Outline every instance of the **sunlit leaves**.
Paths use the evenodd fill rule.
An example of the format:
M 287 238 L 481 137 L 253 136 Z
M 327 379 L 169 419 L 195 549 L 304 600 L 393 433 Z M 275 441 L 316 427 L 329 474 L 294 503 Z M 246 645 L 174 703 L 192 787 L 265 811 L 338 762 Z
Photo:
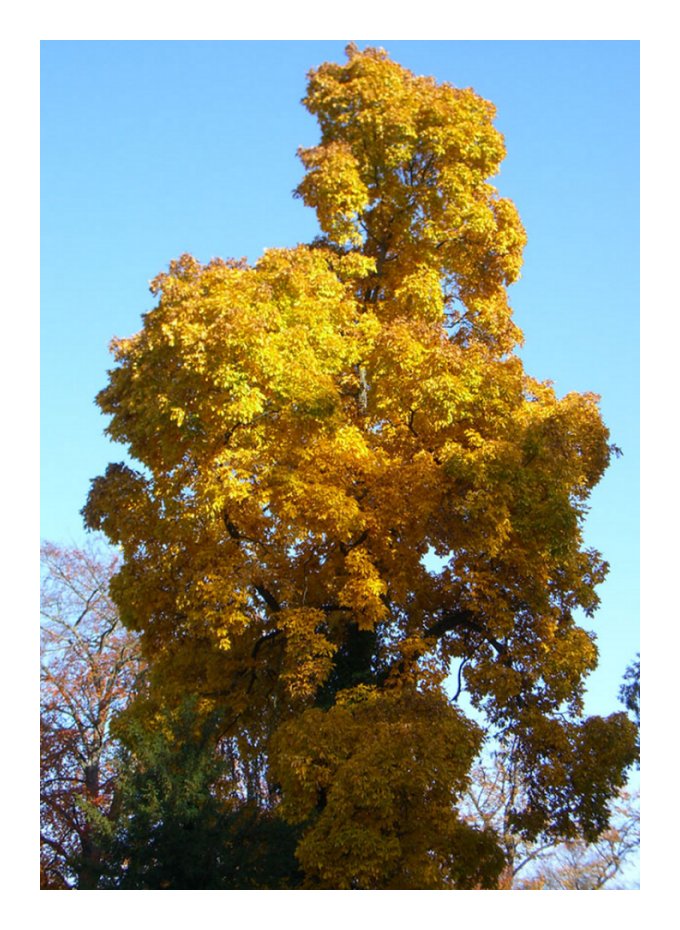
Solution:
M 441 696 L 397 693 L 378 694 L 373 689 L 357 688 L 346 695 L 340 691 L 338 704 L 328 712 L 312 709 L 279 730 L 273 748 L 274 771 L 281 780 L 284 794 L 283 811 L 293 822 L 310 819 L 311 825 L 298 848 L 298 857 L 312 887 L 347 888 L 439 888 L 441 860 L 445 860 L 451 835 L 458 825 L 455 803 L 466 783 L 468 768 L 479 746 L 480 731 L 449 706 Z
M 310 246 L 268 250 L 256 264 L 181 256 L 152 284 L 157 301 L 137 336 L 114 342 L 115 366 L 98 400 L 113 438 L 124 443 L 143 468 L 113 466 L 93 483 L 85 518 L 122 546 L 126 562 L 111 587 L 126 623 L 139 631 L 151 663 L 151 703 L 179 705 L 187 693 L 198 694 L 206 710 L 218 706 L 247 766 L 273 752 L 283 814 L 308 825 L 297 851 L 310 887 L 475 887 L 497 875 L 496 845 L 458 822 L 454 808 L 479 742 L 479 732 L 449 704 L 440 687 L 452 660 L 461 661 L 460 686 L 494 726 L 519 735 L 527 771 L 536 766 L 534 806 L 523 829 L 568 831 L 596 829 L 634 751 L 631 731 L 613 721 L 579 723 L 583 683 L 597 656 L 592 636 L 578 627 L 578 607 L 592 615 L 607 564 L 583 545 L 582 528 L 588 497 L 609 462 L 610 443 L 594 394 L 556 396 L 553 387 L 526 376 L 516 349 L 523 337 L 513 321 L 506 289 L 519 275 L 525 235 L 515 207 L 490 184 L 504 155 L 504 141 L 493 123 L 494 107 L 476 94 L 413 75 L 378 50 L 349 48 L 346 65 L 325 64 L 310 74 L 305 105 L 320 120 L 321 140 L 300 153 L 306 172 L 297 192 L 316 211 L 323 235 Z M 615 748 L 599 773 L 594 732 L 600 724 Z M 464 860 L 476 851 L 483 868 Z

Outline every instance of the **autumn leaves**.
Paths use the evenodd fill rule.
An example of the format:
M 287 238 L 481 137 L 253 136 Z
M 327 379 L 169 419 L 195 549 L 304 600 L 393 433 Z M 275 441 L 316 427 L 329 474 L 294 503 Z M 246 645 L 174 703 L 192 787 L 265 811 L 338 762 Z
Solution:
M 305 826 L 297 851 L 307 887 L 475 887 L 494 883 L 503 861 L 491 835 L 465 825 L 456 809 L 482 733 L 454 707 L 442 684 L 454 661 L 465 663 L 461 681 L 492 727 L 517 735 L 524 767 L 541 767 L 525 822 L 569 832 L 597 820 L 635 753 L 633 729 L 619 719 L 598 722 L 601 738 L 619 747 L 601 758 L 579 716 L 583 678 L 595 661 L 593 642 L 577 625 L 574 608 L 594 609 L 604 568 L 600 556 L 583 549 L 580 525 L 586 500 L 609 460 L 608 436 L 593 397 L 572 395 L 559 401 L 551 387 L 527 377 L 514 351 L 522 337 L 513 321 L 505 289 L 519 274 L 525 237 L 516 209 L 489 184 L 505 152 L 491 105 L 475 94 L 408 73 L 378 49 L 351 50 L 345 65 L 325 64 L 311 74 L 305 104 L 320 122 L 320 143 L 300 153 L 306 173 L 297 193 L 316 210 L 323 235 L 310 246 L 268 251 L 254 267 L 219 259 L 205 265 L 183 255 L 153 284 L 158 300 L 139 334 L 115 344 L 116 365 L 97 401 L 110 418 L 109 432 L 142 464 L 138 472 L 117 465 L 93 484 L 85 519 L 122 547 L 126 561 L 112 588 L 127 623 L 139 631 L 152 666 L 151 687 L 136 711 L 151 726 L 157 710 L 196 694 L 205 714 L 221 708 L 244 757 L 277 786 L 272 802 L 282 816 Z M 568 738 L 568 767 L 581 774 L 552 781 L 538 733 L 556 745 Z M 431 549 L 444 561 L 436 572 L 424 558 Z M 441 623 L 458 611 L 468 624 Z M 580 777 L 589 765 L 602 777 Z

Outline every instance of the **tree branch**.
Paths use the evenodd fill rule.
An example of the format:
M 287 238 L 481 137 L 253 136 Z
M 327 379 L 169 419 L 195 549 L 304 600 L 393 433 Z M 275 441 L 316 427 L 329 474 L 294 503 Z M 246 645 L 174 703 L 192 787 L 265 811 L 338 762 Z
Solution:
M 473 613 L 467 610 L 445 611 L 441 618 L 425 631 L 425 636 L 438 638 L 458 627 L 462 627 L 480 634 L 484 639 L 492 645 L 499 655 L 507 655 L 507 647 L 499 641 L 483 626 L 473 619 Z
M 261 598 L 273 612 L 280 612 L 282 608 L 277 599 L 272 595 L 270 591 L 260 584 L 255 584 L 254 589 Z

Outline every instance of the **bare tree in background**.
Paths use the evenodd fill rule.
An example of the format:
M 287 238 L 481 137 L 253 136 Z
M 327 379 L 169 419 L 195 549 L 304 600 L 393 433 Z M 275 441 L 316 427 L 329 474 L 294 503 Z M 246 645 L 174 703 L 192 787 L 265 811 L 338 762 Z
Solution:
M 579 837 L 565 842 L 550 836 L 539 836 L 532 841 L 524 837 L 513 828 L 513 812 L 522 809 L 526 804 L 525 776 L 521 773 L 510 744 L 490 753 L 473 769 L 471 784 L 465 800 L 465 814 L 469 821 L 495 830 L 506 856 L 507 866 L 501 877 L 499 888 L 509 890 L 601 890 L 627 887 L 623 879 L 623 871 L 639 849 L 639 809 L 637 793 L 622 791 L 612 804 L 610 825 L 595 842 L 589 843 Z
M 108 593 L 109 581 L 118 564 L 116 555 L 95 546 L 84 548 L 64 548 L 48 542 L 41 549 L 41 887 L 50 889 L 95 888 L 100 870 L 99 853 L 83 803 L 93 805 L 105 816 L 113 815 L 115 775 L 114 754 L 115 744 L 110 727 L 113 716 L 126 705 L 137 684 L 142 665 L 136 640 L 122 625 Z

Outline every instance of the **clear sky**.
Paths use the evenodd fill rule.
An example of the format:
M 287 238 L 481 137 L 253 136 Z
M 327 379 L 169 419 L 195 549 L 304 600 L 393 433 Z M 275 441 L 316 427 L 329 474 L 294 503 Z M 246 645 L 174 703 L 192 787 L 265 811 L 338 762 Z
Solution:
M 307 70 L 326 60 L 344 61 L 344 41 L 48 41 L 41 48 L 41 535 L 58 543 L 81 543 L 86 537 L 79 514 L 92 478 L 126 453 L 103 438 L 106 422 L 94 404 L 94 395 L 106 384 L 109 339 L 134 333 L 153 302 L 147 283 L 174 258 L 187 251 L 204 261 L 214 256 L 258 258 L 264 249 L 309 241 L 316 233 L 315 214 L 290 195 L 303 174 L 296 148 L 316 143 L 316 124 L 300 104 Z M 392 41 L 370 40 L 410 70 L 473 89 L 497 105 L 497 125 L 505 136 L 508 154 L 495 184 L 517 205 L 528 234 L 523 276 L 509 294 L 527 343 L 522 353 L 529 374 L 554 381 L 558 393 L 589 390 L 601 395 L 603 412 L 614 442 L 623 449 L 593 496 L 586 541 L 601 550 L 612 566 L 595 624 L 602 662 L 592 678 L 588 709 L 602 714 L 616 710 L 620 678 L 639 648 L 639 44 L 631 41 Z

